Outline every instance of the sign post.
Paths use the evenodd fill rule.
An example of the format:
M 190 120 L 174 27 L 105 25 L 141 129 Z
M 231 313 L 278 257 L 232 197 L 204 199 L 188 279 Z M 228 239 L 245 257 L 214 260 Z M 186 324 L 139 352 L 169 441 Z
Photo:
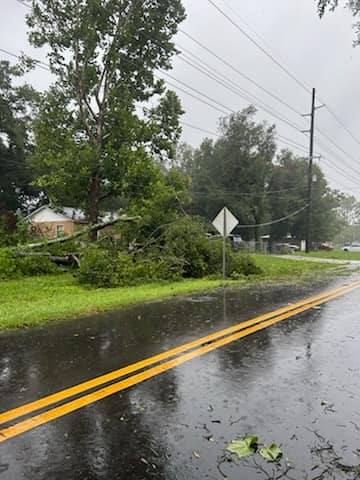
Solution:
M 213 225 L 223 237 L 223 278 L 226 279 L 226 239 L 234 229 L 239 223 L 238 219 L 225 207 L 224 207 L 213 221 Z

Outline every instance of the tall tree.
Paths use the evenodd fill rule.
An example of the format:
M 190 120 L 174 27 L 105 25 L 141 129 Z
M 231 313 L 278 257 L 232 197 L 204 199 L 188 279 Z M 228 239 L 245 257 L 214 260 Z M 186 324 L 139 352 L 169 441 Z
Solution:
M 37 193 L 30 185 L 32 174 L 25 162 L 26 156 L 32 151 L 32 141 L 30 124 L 34 114 L 38 97 L 33 88 L 26 84 L 19 85 L 19 78 L 23 72 L 17 67 L 12 67 L 7 61 L 0 61 L 0 68 L 0 214 L 9 216 L 17 210 L 22 209 L 26 210 L 28 204 Z
M 341 194 L 340 196 L 338 212 L 344 223 L 344 226 L 349 226 L 360 223 L 360 203 L 353 195 L 345 194 Z
M 307 205 L 307 188 L 308 162 L 305 158 L 298 157 L 289 151 L 285 150 L 279 155 L 273 170 L 272 177 L 269 183 L 269 192 L 275 192 L 268 196 L 271 219 L 275 220 L 287 216 Z M 319 166 L 314 165 L 313 205 L 312 235 L 315 243 L 333 239 L 341 224 L 338 214 L 338 210 L 340 198 L 337 192 L 333 192 L 328 186 L 324 175 Z M 270 231 L 272 238 L 280 240 L 289 234 L 300 240 L 305 238 L 306 220 L 306 210 L 283 222 L 272 225 Z
M 215 142 L 206 139 L 195 153 L 193 163 L 193 183 L 192 188 L 197 212 L 210 220 L 226 204 L 239 219 L 241 224 L 252 225 L 261 224 L 266 217 L 266 191 L 272 168 L 272 161 L 276 152 L 275 135 L 275 127 L 262 123 L 256 123 L 254 119 L 257 110 L 252 106 L 221 120 L 221 138 Z M 255 226 L 253 232 L 247 230 L 243 236 L 254 235 L 256 240 L 260 240 L 260 229 Z
M 317 0 L 318 6 L 318 11 L 321 18 L 328 10 L 333 11 L 337 8 L 339 4 L 339 0 Z M 360 0 L 347 0 L 344 4 L 349 8 L 352 14 L 356 18 L 358 18 L 360 14 Z M 354 42 L 355 45 L 360 45 L 360 22 L 359 20 L 355 23 L 354 27 L 356 31 L 357 38 Z
M 178 117 L 182 113 L 179 101 L 173 92 L 165 92 L 164 83 L 155 77 L 154 70 L 171 68 L 171 58 L 176 51 L 171 40 L 186 15 L 180 0 L 32 0 L 32 12 L 27 17 L 31 43 L 38 47 L 46 46 L 49 50 L 50 69 L 58 79 L 45 97 L 35 129 L 37 147 L 34 162 L 40 174 L 39 183 L 47 189 L 55 200 L 69 199 L 84 207 L 92 224 L 98 221 L 102 200 L 124 194 L 131 183 L 143 181 L 151 153 L 161 158 L 174 155 L 174 144 L 180 136 Z M 154 96 L 160 96 L 159 106 L 140 111 L 142 106 Z

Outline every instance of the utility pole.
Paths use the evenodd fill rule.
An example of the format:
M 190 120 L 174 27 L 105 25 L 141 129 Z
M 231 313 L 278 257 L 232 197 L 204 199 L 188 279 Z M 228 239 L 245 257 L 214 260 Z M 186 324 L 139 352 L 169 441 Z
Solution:
M 313 196 L 313 168 L 314 146 L 314 137 L 315 117 L 315 113 L 316 91 L 313 87 L 312 94 L 312 105 L 311 110 L 310 143 L 309 158 L 308 181 L 308 203 L 306 225 L 306 253 L 309 253 L 311 249 L 312 239 L 312 218 Z

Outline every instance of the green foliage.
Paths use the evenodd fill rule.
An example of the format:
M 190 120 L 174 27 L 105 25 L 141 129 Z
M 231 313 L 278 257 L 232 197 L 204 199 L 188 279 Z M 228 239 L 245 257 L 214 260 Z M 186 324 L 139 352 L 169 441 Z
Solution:
M 183 113 L 176 93 L 165 91 L 164 82 L 156 78 L 154 72 L 159 69 L 166 70 L 171 69 L 171 58 L 176 50 L 171 38 L 178 32 L 178 24 L 184 20 L 185 12 L 180 0 L 162 0 L 154 2 L 119 0 L 104 2 L 81 0 L 34 0 L 32 10 L 27 19 L 30 30 L 30 42 L 37 47 L 46 47 L 49 51 L 50 69 L 58 80 L 44 97 L 35 127 L 37 147 L 32 163 L 38 174 L 38 184 L 47 189 L 52 199 L 62 203 L 64 199 L 82 208 L 87 212 L 92 223 L 97 221 L 103 201 L 121 196 L 127 198 L 133 185 L 142 185 L 142 173 L 152 168 L 151 152 L 161 159 L 174 156 L 174 145 L 180 137 L 179 116 Z M 143 114 L 139 112 L 139 105 L 144 105 L 155 96 L 159 97 L 158 107 L 144 108 Z
M 235 214 L 242 224 L 255 224 L 262 223 L 266 216 L 266 188 L 272 169 L 272 161 L 276 150 L 274 126 L 270 126 L 265 123 L 258 124 L 253 120 L 257 110 L 253 107 L 250 107 L 221 120 L 221 137 L 215 142 L 205 139 L 199 149 L 195 151 L 193 160 L 189 161 L 189 151 L 185 150 L 186 158 L 181 162 L 192 166 L 192 175 L 193 181 L 192 188 L 195 208 L 196 212 L 211 221 L 225 204 Z M 244 238 L 255 236 L 259 240 L 260 231 L 257 229 L 244 232 Z
M 164 258 L 148 257 L 136 257 L 125 252 L 121 251 L 100 248 L 97 246 L 89 246 L 86 250 L 82 258 L 79 274 L 79 279 L 80 283 L 98 287 L 112 288 L 122 286 L 129 286 L 147 283 L 162 280 L 177 280 L 180 276 L 173 261 Z
M 165 246 L 164 251 L 169 255 L 184 260 L 184 269 L 183 273 L 184 277 L 195 278 L 200 278 L 209 273 L 211 253 L 211 247 L 209 239 L 207 239 L 204 224 L 199 220 L 188 217 L 178 218 L 178 220 L 168 227 L 164 236 Z
M 147 246 L 151 246 L 155 243 L 162 243 L 162 238 L 167 227 L 183 215 L 183 209 L 187 208 L 190 203 L 190 197 L 188 193 L 189 183 L 189 178 L 185 176 L 182 172 L 176 169 L 172 169 L 168 171 L 163 171 L 158 167 L 154 167 L 153 172 L 153 180 L 151 189 L 144 191 L 141 186 L 137 188 L 137 195 L 134 191 L 133 200 L 129 206 L 128 211 L 130 215 L 137 215 L 141 217 L 138 222 L 126 225 L 121 230 L 124 241 L 128 244 L 133 243 Z
M 160 242 L 147 249 L 136 251 L 132 254 L 126 252 L 117 245 L 104 243 L 100 245 L 88 246 L 82 255 L 79 276 L 80 283 L 101 287 L 112 287 L 134 285 L 154 281 L 178 279 L 182 277 L 189 278 L 201 278 L 211 274 L 220 275 L 222 266 L 222 243 L 207 238 L 205 226 L 201 220 L 183 216 L 168 226 Z M 234 253 L 228 245 L 227 259 L 228 271 L 229 276 L 236 278 L 262 273 L 251 257 Z
M 55 264 L 51 262 L 49 258 L 45 257 L 19 256 L 15 254 L 12 250 L 4 248 L 0 250 L 0 279 L 5 280 L 22 277 L 42 275 L 55 273 L 59 271 Z
M 207 275 L 215 274 L 220 275 L 222 271 L 223 247 L 223 240 L 211 239 L 207 238 L 205 225 L 202 220 L 190 217 L 183 217 L 168 227 L 164 237 L 165 241 L 164 252 L 169 255 L 183 260 L 184 264 L 183 271 L 183 276 L 191 278 L 200 278 Z M 227 275 L 233 278 L 237 278 L 261 273 L 261 269 L 257 267 L 253 259 L 247 255 L 235 253 L 227 242 L 226 249 L 226 259 Z
M 241 439 L 234 440 L 228 445 L 227 449 L 228 451 L 237 455 L 239 459 L 245 458 L 253 455 L 257 452 L 258 446 L 258 436 L 248 436 Z
M 274 443 L 273 442 L 270 446 L 261 448 L 259 452 L 262 457 L 266 460 L 270 462 L 279 462 L 283 454 L 282 450 Z
M 32 239 L 29 229 L 29 224 L 23 218 L 19 217 L 9 210 L 7 213 L 0 217 L 0 247 L 9 247 L 27 243 Z
M 306 159 L 297 156 L 286 150 L 281 152 L 274 167 L 269 184 L 269 190 L 280 191 L 282 195 L 269 195 L 268 203 L 272 218 L 277 219 L 288 215 L 297 210 L 301 209 L 306 203 L 308 187 L 308 163 Z M 340 197 L 337 192 L 333 192 L 329 187 L 322 171 L 318 166 L 314 164 L 314 174 L 313 193 L 313 206 L 312 237 L 314 242 L 320 242 L 333 239 L 341 227 L 341 222 L 338 211 Z M 304 239 L 306 235 L 306 210 L 280 223 L 275 224 L 270 227 L 270 234 L 273 239 L 282 239 L 289 234 L 298 239 Z
M 30 186 L 32 175 L 26 165 L 26 157 L 32 149 L 30 124 L 34 114 L 38 96 L 36 92 L 28 84 L 18 85 L 21 72 L 6 61 L 0 61 L 0 215 L 9 211 L 15 212 L 19 208 L 26 209 L 26 203 L 38 193 Z

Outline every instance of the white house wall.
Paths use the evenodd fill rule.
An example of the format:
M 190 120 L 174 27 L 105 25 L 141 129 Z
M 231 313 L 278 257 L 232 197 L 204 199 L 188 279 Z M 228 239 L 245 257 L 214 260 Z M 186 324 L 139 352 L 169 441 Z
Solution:
M 31 218 L 31 222 L 36 223 L 40 223 L 59 222 L 72 220 L 70 218 L 65 216 L 60 213 L 58 213 L 53 210 L 49 208 L 46 208 L 34 214 Z

